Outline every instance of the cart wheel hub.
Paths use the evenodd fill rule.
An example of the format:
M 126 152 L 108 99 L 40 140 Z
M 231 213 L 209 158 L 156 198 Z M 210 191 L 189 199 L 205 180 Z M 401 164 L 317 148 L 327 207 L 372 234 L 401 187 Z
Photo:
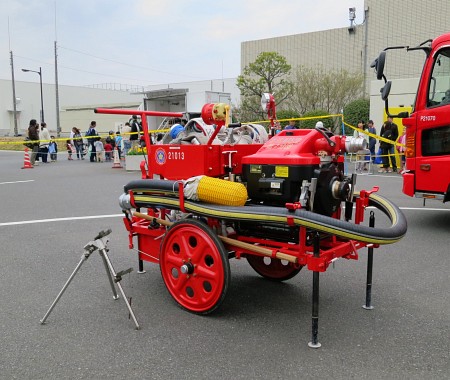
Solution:
M 188 262 L 188 263 L 183 264 L 180 269 L 180 271 L 184 274 L 188 274 L 188 275 L 193 273 L 194 269 L 194 267 L 192 263 Z

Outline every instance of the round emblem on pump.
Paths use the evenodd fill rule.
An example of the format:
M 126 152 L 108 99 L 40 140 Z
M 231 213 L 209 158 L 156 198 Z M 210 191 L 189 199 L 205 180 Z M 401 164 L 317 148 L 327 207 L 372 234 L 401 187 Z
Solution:
M 160 165 L 164 165 L 166 161 L 166 153 L 164 149 L 160 148 L 158 149 L 157 149 L 155 153 L 155 157 L 156 163 Z

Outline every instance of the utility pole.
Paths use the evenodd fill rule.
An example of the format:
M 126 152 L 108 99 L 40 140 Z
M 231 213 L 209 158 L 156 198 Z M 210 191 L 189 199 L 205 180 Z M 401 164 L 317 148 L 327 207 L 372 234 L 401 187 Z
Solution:
M 56 108 L 56 117 L 57 137 L 60 137 L 61 131 L 60 121 L 59 104 L 59 94 L 58 77 L 57 56 L 57 41 L 55 41 L 54 44 L 55 64 L 55 88 Z
M 13 109 L 14 129 L 14 136 L 18 136 L 18 132 L 17 113 L 17 108 L 16 101 L 17 103 L 15 88 L 14 66 L 13 59 L 13 53 L 11 50 L 10 53 L 11 70 L 12 78 L 12 83 L 13 103 Z
M 367 96 L 369 95 L 369 92 L 367 80 L 368 60 L 368 28 L 369 8 L 368 5 L 364 11 L 364 21 L 365 25 L 364 40 L 364 48 L 363 67 L 364 89 L 364 95 Z
M 39 67 L 40 85 L 41 103 L 41 123 L 43 123 L 45 122 L 44 113 L 43 94 L 43 90 L 42 73 L 42 69 L 43 68 Z

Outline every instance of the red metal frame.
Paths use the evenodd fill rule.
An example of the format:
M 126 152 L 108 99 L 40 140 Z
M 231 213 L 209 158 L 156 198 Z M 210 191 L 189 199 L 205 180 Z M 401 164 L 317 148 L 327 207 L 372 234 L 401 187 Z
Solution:
M 314 257 L 313 246 L 308 243 L 307 234 L 308 231 L 306 227 L 299 227 L 299 244 L 286 243 L 265 239 L 239 235 L 234 235 L 233 239 L 273 250 L 273 258 L 276 252 L 284 253 L 292 256 L 296 258 L 296 264 L 303 266 L 312 271 L 325 272 L 330 264 L 335 260 L 341 258 L 356 260 L 358 259 L 358 250 L 371 244 L 352 240 L 339 239 L 334 236 L 324 236 L 321 240 L 319 257 Z M 131 240 L 133 236 L 137 236 L 140 254 L 139 258 L 145 261 L 158 262 L 161 236 L 165 233 L 165 226 L 159 226 L 155 228 L 151 228 L 149 222 L 140 218 L 133 217 L 131 225 L 125 218 L 124 222 L 127 229 Z M 235 257 L 239 260 L 242 256 L 249 255 L 256 255 L 263 256 L 251 250 L 243 248 L 238 248 L 232 245 L 224 244 L 228 249 L 235 252 Z M 357 202 L 355 216 L 358 215 L 359 221 L 362 222 L 362 217 L 367 206 L 364 202 Z M 208 218 L 208 225 L 212 227 L 216 227 L 220 225 L 220 221 L 213 218 Z M 159 218 L 163 216 L 153 210 L 149 210 L 149 215 Z
M 148 131 L 147 116 L 181 117 L 182 113 L 130 110 L 118 110 L 98 108 L 95 112 L 100 113 L 132 115 L 141 115 L 143 129 L 148 153 L 148 169 L 142 164 L 142 178 L 152 178 L 156 175 L 162 178 L 177 180 L 184 179 L 197 175 L 206 175 L 214 177 L 223 177 L 229 174 L 230 170 L 237 174 L 242 173 L 242 162 L 248 160 L 244 158 L 251 155 L 261 148 L 261 144 L 228 146 L 212 145 L 210 139 L 207 145 L 194 146 L 188 145 L 158 145 L 152 144 Z M 254 244 L 271 249 L 294 256 L 298 265 L 305 266 L 311 271 L 324 272 L 333 260 L 340 258 L 358 260 L 357 251 L 368 244 L 352 240 L 341 240 L 333 236 L 326 236 L 321 240 L 319 257 L 314 257 L 313 247 L 307 241 L 307 231 L 306 227 L 299 227 L 299 244 L 291 244 L 245 236 L 232 236 L 237 240 Z M 134 216 L 131 221 L 124 217 L 125 228 L 129 231 L 130 248 L 133 247 L 133 237 L 137 236 L 140 260 L 158 263 L 159 259 L 161 238 L 166 231 L 166 227 L 159 225 L 152 226 L 150 222 Z M 331 137 L 336 144 L 332 148 L 326 140 L 322 138 L 318 132 L 307 130 L 294 130 L 292 136 L 286 136 L 284 144 L 295 145 L 300 158 L 300 152 L 311 152 L 321 150 L 327 150 L 332 154 L 339 152 L 346 139 L 338 136 Z M 364 211 L 368 204 L 368 196 L 379 188 L 375 188 L 370 191 L 362 191 L 356 201 L 355 224 L 361 223 L 364 218 Z M 274 154 L 285 147 L 274 141 L 266 144 L 263 154 L 259 154 L 258 159 L 265 160 L 264 153 L 272 160 Z M 228 246 L 229 250 L 234 250 L 238 259 L 244 255 L 259 255 L 254 251 Z M 148 209 L 148 215 L 163 219 L 167 211 L 163 209 L 156 210 Z M 183 187 L 179 185 L 179 209 L 184 212 L 184 200 Z M 220 221 L 209 217 L 208 224 L 213 227 L 219 225 Z M 277 162 L 282 164 L 287 159 L 277 154 Z M 311 163 L 317 163 L 318 157 L 311 155 L 310 159 Z M 287 207 L 294 209 L 300 207 L 299 204 L 288 204 Z M 335 157 L 336 162 L 342 162 L 343 157 Z M 340 208 L 334 217 L 340 218 Z M 231 158 L 225 153 L 233 151 Z M 259 163 L 253 157 L 252 163 Z M 133 205 L 133 193 L 130 199 Z M 287 226 L 291 222 L 287 217 Z M 305 156 L 301 161 L 305 164 Z M 220 129 L 219 125 L 216 132 Z
M 143 179 L 158 177 L 173 180 L 178 180 L 200 175 L 205 175 L 222 178 L 230 174 L 242 174 L 242 158 L 248 155 L 255 153 L 263 145 L 259 144 L 226 146 L 218 145 L 212 145 L 212 141 L 219 131 L 223 123 L 220 123 L 206 145 L 163 145 L 153 144 L 150 137 L 147 120 L 147 116 L 178 117 L 182 117 L 184 114 L 177 112 L 168 112 L 146 111 L 123 109 L 113 109 L 97 108 L 94 112 L 105 114 L 137 115 L 141 116 L 143 131 L 147 149 L 147 166 L 144 161 L 141 164 L 141 171 Z M 226 153 L 231 150 L 234 152 L 231 159 L 229 160 Z M 228 169 L 230 160 L 233 167 Z
M 153 145 L 148 132 L 147 116 L 181 117 L 182 113 L 129 110 L 117 110 L 98 108 L 97 113 L 140 115 L 141 117 L 148 154 L 148 168 L 142 163 L 142 178 L 153 178 L 157 176 L 168 179 L 179 180 L 198 175 L 207 175 L 213 177 L 225 177 L 231 171 L 236 174 L 242 173 L 242 162 L 249 161 L 256 164 L 260 161 L 273 160 L 275 154 L 277 163 L 281 164 L 290 162 L 277 151 L 285 149 L 284 144 L 295 145 L 299 163 L 318 163 L 318 157 L 311 154 L 309 159 L 300 152 L 326 151 L 330 154 L 338 153 L 346 139 L 338 136 L 331 137 L 336 144 L 332 147 L 317 131 L 301 130 L 290 131 L 292 136 L 288 136 L 271 141 L 264 146 L 265 150 L 250 160 L 247 158 L 261 148 L 260 144 L 227 146 L 212 145 L 213 138 L 205 145 L 196 146 L 188 145 Z M 299 244 L 291 244 L 253 237 L 234 235 L 233 239 L 272 249 L 274 256 L 276 251 L 288 254 L 296 258 L 296 264 L 313 271 L 324 272 L 333 260 L 340 258 L 358 260 L 357 251 L 368 245 L 359 241 L 338 239 L 334 236 L 325 236 L 321 239 L 319 256 L 314 257 L 313 247 L 307 239 L 308 230 L 304 227 L 299 227 Z M 130 248 L 133 248 L 133 237 L 137 236 L 140 260 L 159 263 L 161 237 L 166 231 L 166 227 L 157 224 L 153 226 L 149 221 L 134 216 L 131 221 L 124 217 L 125 228 L 129 231 Z M 368 195 L 379 188 L 368 191 L 362 191 L 356 201 L 355 224 L 361 223 L 364 218 L 364 211 L 368 204 Z M 259 255 L 253 251 L 226 245 L 228 249 L 233 250 L 238 259 L 246 255 Z M 149 209 L 147 214 L 156 218 L 164 219 L 168 210 L 162 209 L 157 210 Z M 184 201 L 183 186 L 179 186 L 179 210 L 184 211 Z M 214 228 L 220 225 L 220 220 L 209 218 L 208 225 Z M 289 209 L 299 208 L 300 204 L 286 204 Z M 341 209 L 338 210 L 333 217 L 340 218 Z M 343 157 L 335 157 L 335 162 L 342 162 Z M 224 123 L 220 121 L 216 133 Z M 287 225 L 293 225 L 287 217 Z M 133 193 L 130 199 L 133 205 Z M 230 158 L 229 152 L 233 152 Z
M 184 217 L 176 224 L 166 220 L 172 209 L 150 206 L 144 215 L 137 215 L 125 210 L 124 224 L 129 234 L 129 248 L 134 248 L 133 238 L 137 238 L 139 270 L 143 271 L 143 261 L 160 264 L 163 279 L 169 292 L 179 305 L 193 313 L 206 314 L 217 308 L 224 299 L 230 278 L 229 258 L 233 256 L 238 259 L 245 258 L 256 272 L 269 279 L 283 281 L 295 276 L 303 267 L 313 272 L 312 305 L 312 340 L 309 346 L 315 348 L 321 347 L 317 339 L 318 321 L 319 273 L 325 272 L 333 261 L 340 258 L 358 260 L 358 250 L 369 246 L 367 289 L 371 286 L 372 265 L 370 260 L 372 252 L 378 245 L 318 232 L 311 227 L 302 226 L 296 227 L 294 217 L 285 217 L 286 230 L 298 231 L 297 243 L 281 241 L 253 236 L 245 236 L 239 232 L 239 225 L 217 217 L 205 217 L 200 214 Z M 266 144 L 236 145 L 212 145 L 213 141 L 223 123 L 211 113 L 210 118 L 219 124 L 206 145 L 163 145 L 151 144 L 146 116 L 158 116 L 181 117 L 180 113 L 126 110 L 96 109 L 100 113 L 138 115 L 142 118 L 148 158 L 146 162 L 141 163 L 142 179 L 168 179 L 179 182 L 177 204 L 171 208 L 176 211 L 186 212 L 185 207 L 190 209 L 184 197 L 182 180 L 199 175 L 223 178 L 229 176 L 230 180 L 243 173 L 243 165 L 277 165 L 291 167 L 295 165 L 319 168 L 325 155 L 342 171 L 344 158 L 341 154 L 345 144 L 345 137 L 337 136 L 327 138 L 319 130 L 301 130 L 283 131 Z M 364 219 L 364 212 L 369 204 L 369 195 L 379 189 L 376 187 L 369 191 L 361 191 L 355 202 L 354 224 L 361 224 Z M 293 211 L 302 208 L 299 202 L 285 204 L 286 209 Z M 333 209 L 333 218 L 341 220 L 341 206 Z M 128 191 L 130 204 L 136 209 L 134 191 Z M 366 308 L 371 308 L 370 291 L 366 290 Z M 373 211 L 368 226 L 374 227 Z M 209 105 L 205 108 L 211 111 L 215 108 Z M 275 108 L 271 116 L 275 117 Z

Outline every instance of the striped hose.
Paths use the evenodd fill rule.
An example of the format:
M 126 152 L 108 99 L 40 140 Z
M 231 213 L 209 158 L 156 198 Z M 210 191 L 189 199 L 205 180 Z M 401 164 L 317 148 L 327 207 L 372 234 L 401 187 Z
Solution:
M 370 227 L 356 224 L 301 209 L 290 211 L 282 207 L 253 205 L 243 206 L 232 206 L 214 205 L 196 201 L 184 200 L 184 209 L 197 215 L 231 221 L 247 221 L 264 224 L 285 225 L 290 221 L 299 226 L 303 226 L 314 230 L 343 238 L 374 244 L 391 244 L 397 242 L 406 234 L 407 224 L 405 216 L 397 206 L 382 196 L 372 193 L 369 197 L 369 205 L 374 207 L 383 212 L 389 219 L 391 223 L 389 227 Z M 120 203 L 122 209 L 126 210 L 133 207 L 137 208 L 162 207 L 172 209 L 179 209 L 178 190 L 178 182 L 162 180 L 137 180 L 131 182 L 124 187 L 125 193 L 121 196 Z M 133 192 L 133 200 L 130 199 L 130 192 Z M 355 200 L 360 194 L 355 193 Z

